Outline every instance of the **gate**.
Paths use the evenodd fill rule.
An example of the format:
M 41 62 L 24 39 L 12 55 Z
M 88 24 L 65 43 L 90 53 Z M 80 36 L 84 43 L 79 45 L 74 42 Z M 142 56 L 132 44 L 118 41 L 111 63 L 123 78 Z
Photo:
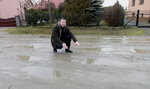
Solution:
M 0 17 L 0 27 L 16 27 L 16 21 L 15 16 L 14 18 L 2 19 Z
M 150 10 L 140 10 L 142 11 L 138 10 L 136 11 L 128 11 L 126 12 L 125 25 L 126 27 L 126 25 L 131 26 L 135 26 L 139 27 L 150 28 Z

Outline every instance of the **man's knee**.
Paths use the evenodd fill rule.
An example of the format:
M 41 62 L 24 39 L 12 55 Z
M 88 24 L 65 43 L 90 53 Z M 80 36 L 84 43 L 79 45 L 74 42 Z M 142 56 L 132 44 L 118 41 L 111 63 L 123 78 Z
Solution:
M 69 36 L 68 35 L 65 41 L 66 45 L 69 46 L 70 46 L 71 42 L 71 37 Z

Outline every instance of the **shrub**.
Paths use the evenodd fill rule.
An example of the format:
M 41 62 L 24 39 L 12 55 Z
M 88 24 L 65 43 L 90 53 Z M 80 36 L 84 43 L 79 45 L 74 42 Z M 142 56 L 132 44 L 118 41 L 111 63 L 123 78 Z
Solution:
M 65 0 L 64 5 L 64 9 L 62 13 L 63 17 L 67 19 L 68 26 L 69 25 L 78 26 L 82 26 L 88 24 L 88 20 L 90 16 L 89 12 L 86 11 L 86 7 L 87 9 L 90 5 L 90 0 Z
M 65 0 L 63 9 L 63 17 L 66 18 L 69 25 L 78 26 L 83 26 L 91 24 L 96 23 L 96 25 L 99 25 L 99 22 L 101 18 L 100 19 L 100 15 L 102 12 L 102 6 L 103 0 Z
M 104 15 L 103 19 L 107 22 L 109 26 L 120 26 L 124 25 L 125 12 L 123 8 L 119 3 L 117 0 L 117 4 L 116 2 L 112 7 L 108 7 L 104 9 Z
M 33 26 L 37 25 L 38 20 L 40 19 L 40 14 L 39 16 L 38 10 L 34 9 L 31 9 L 27 10 L 26 14 L 25 17 L 26 15 L 26 20 L 28 25 L 33 25 Z

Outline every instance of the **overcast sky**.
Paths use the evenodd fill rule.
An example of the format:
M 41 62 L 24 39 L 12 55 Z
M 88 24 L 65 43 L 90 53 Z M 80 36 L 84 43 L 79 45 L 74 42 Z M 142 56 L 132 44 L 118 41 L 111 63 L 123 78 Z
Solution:
M 103 6 L 110 6 L 117 2 L 117 0 L 104 0 Z M 118 0 L 121 5 L 125 8 L 127 8 L 128 4 L 128 0 Z

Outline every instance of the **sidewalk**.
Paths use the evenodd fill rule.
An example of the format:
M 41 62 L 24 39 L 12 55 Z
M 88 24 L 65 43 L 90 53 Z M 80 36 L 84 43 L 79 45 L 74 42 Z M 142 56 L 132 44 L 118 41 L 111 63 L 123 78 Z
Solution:
M 18 28 L 16 27 L 0 27 L 0 30 L 4 30 L 12 28 Z

